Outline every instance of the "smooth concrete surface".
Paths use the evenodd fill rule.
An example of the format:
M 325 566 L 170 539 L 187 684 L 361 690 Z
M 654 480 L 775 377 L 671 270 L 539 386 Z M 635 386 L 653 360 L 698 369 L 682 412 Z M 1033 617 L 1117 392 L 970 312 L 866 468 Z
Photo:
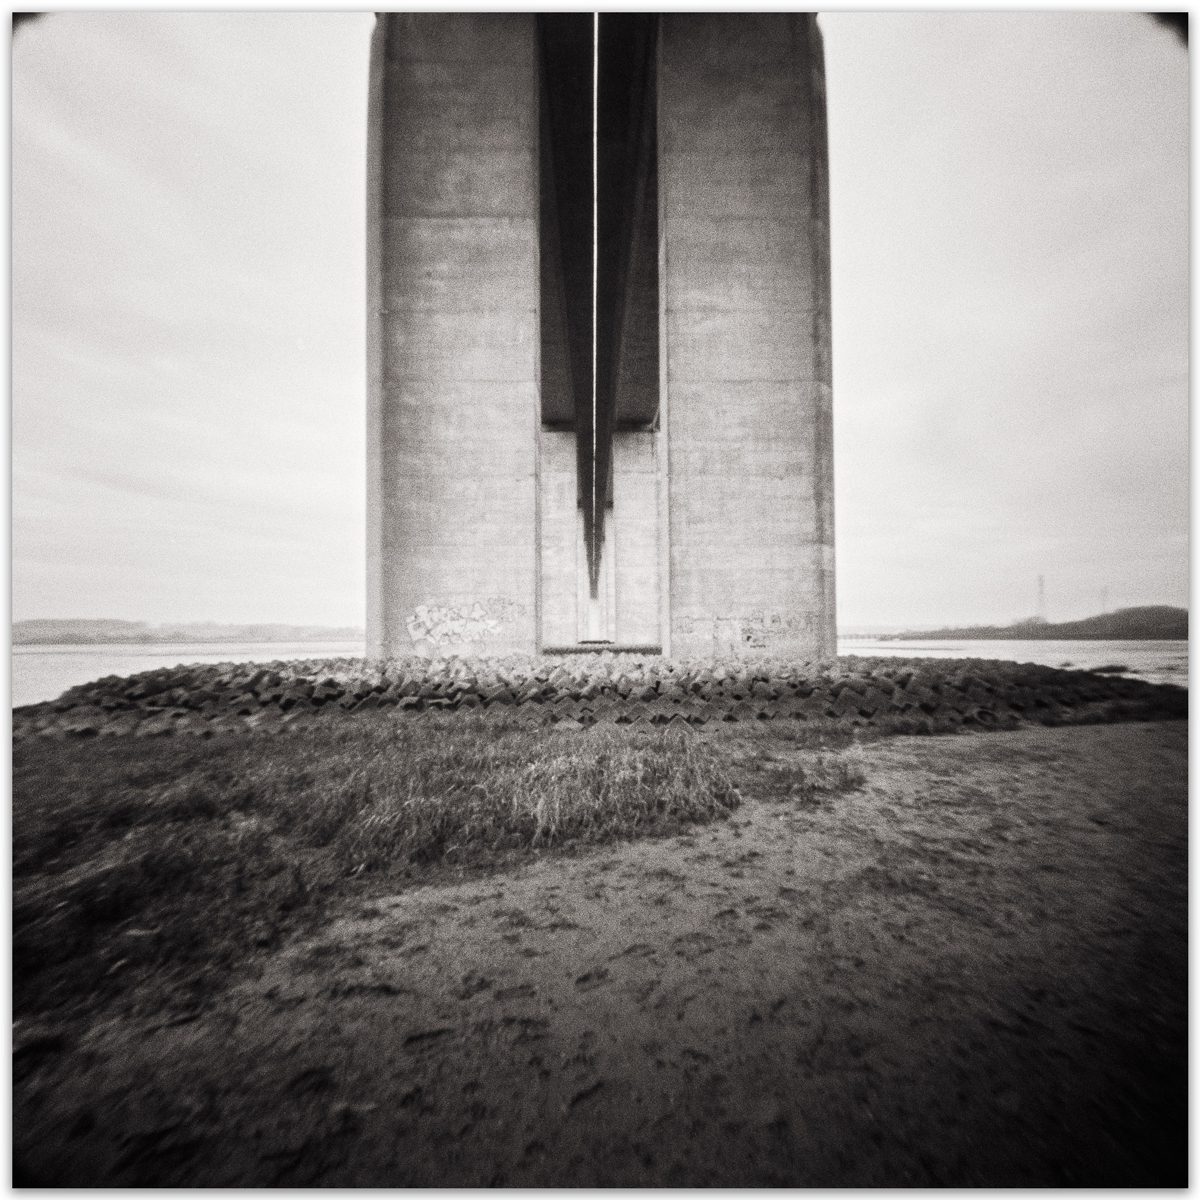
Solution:
M 835 653 L 830 415 L 827 157 L 821 43 L 814 15 L 705 13 L 663 15 L 659 43 L 659 171 L 664 413 L 669 455 L 669 646 L 675 656 L 723 653 L 829 657 Z
M 586 563 L 580 564 L 583 546 L 579 514 L 575 438 L 573 432 L 546 429 L 541 432 L 541 460 L 539 485 L 540 523 L 541 645 L 570 646 L 578 642 L 580 624 L 578 579 L 580 570 L 586 571 Z
M 618 645 L 659 645 L 659 521 L 657 507 L 657 436 L 652 432 L 617 432 L 613 442 L 613 506 L 606 514 L 605 553 L 594 601 L 590 594 L 581 510 L 577 502 L 574 435 L 570 432 L 548 429 L 541 432 L 540 525 L 541 646 L 563 647 L 598 639 Z
M 384 446 L 380 429 L 384 404 L 381 326 L 383 232 L 382 228 L 383 114 L 383 90 L 385 74 L 387 25 L 377 17 L 371 39 L 368 75 L 366 225 L 366 451 L 366 650 L 369 657 L 378 658 L 387 655 L 386 614 L 383 602 L 384 561 L 382 540 L 386 517 L 382 503 Z
M 576 642 L 583 644 L 603 644 L 615 646 L 619 641 L 616 623 L 616 573 L 614 567 L 620 552 L 613 535 L 612 509 L 606 508 L 601 511 L 602 527 L 601 531 L 605 552 L 601 560 L 597 578 L 593 581 L 588 560 L 586 541 L 588 535 L 581 508 L 578 515 L 578 523 L 577 628 Z
M 617 432 L 613 439 L 613 500 L 611 545 L 605 544 L 614 575 L 615 619 L 615 640 L 624 645 L 661 645 L 659 607 L 659 518 L 657 505 L 658 465 L 657 458 L 658 436 L 653 432 Z
M 534 17 L 530 14 L 381 14 L 372 67 L 372 256 L 379 272 L 371 281 L 370 347 L 377 360 L 372 376 L 369 569 L 368 641 L 371 654 L 533 652 L 537 638 L 537 433 L 539 398 L 538 112 Z

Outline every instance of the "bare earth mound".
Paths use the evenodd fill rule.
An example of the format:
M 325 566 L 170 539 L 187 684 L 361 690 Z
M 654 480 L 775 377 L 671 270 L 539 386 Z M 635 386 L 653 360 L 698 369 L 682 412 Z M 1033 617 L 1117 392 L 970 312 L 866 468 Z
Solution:
M 344 899 L 319 930 L 261 951 L 200 1009 L 147 1015 L 103 1005 L 92 1015 L 17 1022 L 14 1146 L 17 1183 L 140 1185 L 1184 1185 L 1186 1181 L 1186 723 L 1173 721 L 890 740 L 815 754 L 762 725 L 715 732 L 744 801 L 727 819 L 668 836 L 528 860 L 505 871 Z

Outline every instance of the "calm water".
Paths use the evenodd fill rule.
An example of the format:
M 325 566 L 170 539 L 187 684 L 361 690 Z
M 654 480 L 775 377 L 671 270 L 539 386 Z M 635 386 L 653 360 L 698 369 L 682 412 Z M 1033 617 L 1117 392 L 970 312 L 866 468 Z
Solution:
M 952 640 L 886 641 L 854 638 L 839 639 L 839 654 L 878 657 L 976 658 L 1035 663 L 1044 666 L 1090 669 L 1118 665 L 1128 667 L 1127 675 L 1158 683 L 1171 683 L 1186 687 L 1188 683 L 1188 643 L 1184 641 L 1150 641 Z
M 109 675 L 125 675 L 186 663 L 247 662 L 363 655 L 362 642 L 328 643 L 130 644 L 15 646 L 12 653 L 12 705 L 17 706 L 53 699 L 70 687 Z M 839 652 L 843 655 L 958 658 L 990 658 L 1055 666 L 1071 665 L 1082 669 L 1124 664 L 1131 675 L 1154 682 L 1188 684 L 1187 642 L 1107 641 L 928 641 L 896 642 L 849 638 L 839 640 Z
M 68 688 L 110 675 L 127 675 L 187 663 L 247 662 L 352 656 L 364 654 L 363 642 L 321 643 L 214 643 L 55 645 L 17 646 L 12 647 L 12 703 L 14 707 L 55 698 Z

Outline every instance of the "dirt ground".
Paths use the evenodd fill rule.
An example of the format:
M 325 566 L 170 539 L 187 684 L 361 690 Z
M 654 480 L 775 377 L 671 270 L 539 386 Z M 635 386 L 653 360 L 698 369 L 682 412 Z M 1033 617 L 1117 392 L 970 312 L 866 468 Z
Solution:
M 853 749 L 867 784 L 814 805 L 780 795 L 793 749 L 768 738 L 742 744 L 745 803 L 730 821 L 676 837 L 540 859 L 507 872 L 355 903 L 320 932 L 257 964 L 195 1019 L 110 1020 L 25 1043 L 15 1068 L 14 1143 L 15 1182 L 77 1185 L 937 1186 L 1180 1185 L 1186 1184 L 1187 723 L 1174 721 L 891 740 Z

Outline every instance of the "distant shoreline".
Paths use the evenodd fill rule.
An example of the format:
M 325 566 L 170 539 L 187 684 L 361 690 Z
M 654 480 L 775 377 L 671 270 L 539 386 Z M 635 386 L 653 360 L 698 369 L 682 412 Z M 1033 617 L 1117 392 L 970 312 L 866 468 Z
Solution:
M 142 638 L 132 637 L 90 639 L 80 638 L 21 638 L 14 635 L 13 646 L 112 646 L 135 645 L 160 646 L 183 645 L 269 645 L 349 643 L 365 641 L 364 635 L 336 634 L 327 636 L 316 636 L 240 638 L 231 636 Z
M 14 622 L 10 637 L 13 646 L 33 646 L 307 644 L 342 642 L 365 642 L 365 630 L 360 627 L 301 626 L 274 623 L 228 624 L 201 622 L 162 624 L 111 619 L 33 619 Z M 842 635 L 851 640 L 871 639 L 888 642 L 964 640 L 988 641 L 1188 641 L 1188 609 L 1168 606 L 1144 606 L 1119 610 L 1077 621 L 1053 623 L 1031 619 L 1004 626 L 979 626 L 882 632 L 875 634 L 849 633 Z
M 236 625 L 213 623 L 183 623 L 176 625 L 152 625 L 147 623 L 106 619 L 44 619 L 14 622 L 12 629 L 13 646 L 102 645 L 295 644 L 300 643 L 365 642 L 365 631 L 359 627 L 298 626 L 270 623 Z
M 876 635 L 869 640 L 903 642 L 923 640 L 1004 641 L 1122 641 L 1139 642 L 1144 641 L 1185 642 L 1189 640 L 1187 635 L 1167 635 L 1149 634 L 1143 635 L 1107 636 L 1100 634 L 1088 634 L 1055 632 L 1035 632 L 1025 628 L 1015 629 L 1001 629 L 995 632 L 984 630 L 943 630 L 919 633 L 915 632 Z M 867 641 L 869 635 L 845 635 Z
M 1007 626 L 986 626 L 917 630 L 880 635 L 879 641 L 947 640 L 1004 641 L 1188 641 L 1188 610 L 1169 606 L 1144 606 L 1123 609 L 1072 622 L 1052 623 L 1039 620 L 1020 621 Z

